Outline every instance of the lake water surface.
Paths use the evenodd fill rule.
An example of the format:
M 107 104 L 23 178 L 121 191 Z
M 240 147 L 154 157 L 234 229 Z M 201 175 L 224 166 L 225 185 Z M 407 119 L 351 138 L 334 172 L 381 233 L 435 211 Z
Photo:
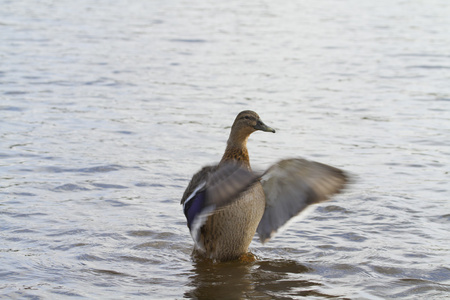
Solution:
M 55 299 L 59 298 L 112 299 L 297 299 L 307 295 L 310 299 L 445 299 L 450 297 L 450 2 L 444 0 L 414 1 L 359 1 L 355 0 L 283 1 L 137 1 L 0 1 L 0 296 L 6 298 Z M 301 156 L 345 169 L 354 176 L 354 184 L 263 246 L 256 238 L 250 248 L 259 259 L 254 263 L 214 263 L 191 260 L 192 242 L 179 201 L 193 173 L 203 165 L 218 162 L 224 150 L 231 124 L 239 111 L 246 109 L 257 111 L 265 123 L 277 130 L 276 134 L 257 132 L 250 137 L 249 146 L 252 168 L 262 170 L 281 158 Z

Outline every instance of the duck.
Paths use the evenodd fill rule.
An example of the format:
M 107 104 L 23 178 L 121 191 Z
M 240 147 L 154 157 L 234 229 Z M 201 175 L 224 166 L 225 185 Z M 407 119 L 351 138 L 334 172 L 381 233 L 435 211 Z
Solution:
M 266 243 L 293 218 L 298 216 L 311 205 L 328 200 L 335 194 L 343 190 L 349 180 L 347 172 L 331 166 L 299 157 L 280 160 L 263 172 L 254 172 L 251 167 L 247 144 L 250 135 L 257 131 L 276 133 L 275 130 L 264 123 L 256 112 L 246 109 L 237 115 L 232 125 L 224 154 L 218 164 L 205 166 L 194 174 L 183 194 L 181 200 L 188 227 L 194 243 L 193 253 L 198 257 L 206 258 L 220 262 L 243 259 L 249 255 L 248 249 L 256 232 L 262 243 Z

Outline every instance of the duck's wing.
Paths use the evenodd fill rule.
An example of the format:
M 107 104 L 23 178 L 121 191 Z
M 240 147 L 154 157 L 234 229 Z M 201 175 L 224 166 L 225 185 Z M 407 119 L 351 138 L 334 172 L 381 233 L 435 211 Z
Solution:
M 238 195 L 244 191 L 254 183 L 259 180 L 259 176 L 238 164 L 239 163 L 230 162 L 222 165 L 213 172 L 210 172 L 207 180 L 206 191 L 207 205 L 214 205 L 218 209 L 230 204 L 236 200 Z
M 219 166 L 208 166 L 203 168 L 197 173 L 193 177 L 182 197 L 183 210 L 187 220 L 187 224 L 194 240 L 198 247 L 202 248 L 200 241 L 200 229 L 206 221 L 209 216 L 238 199 L 238 195 L 258 180 L 260 178 L 251 172 L 237 164 L 233 163 L 229 163 Z
M 287 221 L 301 213 L 304 209 L 313 204 L 328 200 L 331 195 L 340 191 L 348 181 L 348 175 L 342 170 L 320 163 L 299 158 L 293 158 L 280 161 L 268 169 L 261 178 L 261 182 L 266 196 L 266 206 L 264 214 L 257 229 L 261 242 L 267 242 L 279 228 L 286 224 Z
M 194 174 L 185 191 L 181 199 L 181 204 L 184 205 L 184 204 L 189 197 L 194 193 L 194 195 L 196 191 L 199 187 L 200 185 L 205 184 L 209 174 L 217 170 L 219 166 L 205 166 L 199 171 L 195 174 Z

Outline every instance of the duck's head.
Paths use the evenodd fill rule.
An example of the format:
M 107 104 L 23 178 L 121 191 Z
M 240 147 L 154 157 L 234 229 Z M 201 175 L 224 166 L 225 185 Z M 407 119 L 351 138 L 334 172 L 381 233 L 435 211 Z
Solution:
M 275 133 L 274 129 L 264 124 L 264 123 L 256 112 L 248 110 L 239 113 L 236 118 L 233 124 L 231 129 L 230 138 L 239 140 L 246 141 L 249 135 L 254 132 L 260 130 L 266 132 L 271 132 Z

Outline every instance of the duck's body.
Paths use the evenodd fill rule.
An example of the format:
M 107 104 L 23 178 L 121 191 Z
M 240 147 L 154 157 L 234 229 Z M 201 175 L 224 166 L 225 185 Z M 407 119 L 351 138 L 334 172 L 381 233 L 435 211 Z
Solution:
M 219 210 L 215 213 L 209 216 L 204 224 L 200 229 L 200 245 L 196 245 L 196 251 L 210 258 L 222 261 L 236 259 L 246 253 L 265 210 L 265 197 L 262 185 L 258 180 L 243 192 L 234 197 L 231 204 Z M 228 163 L 237 163 L 241 167 L 251 172 L 251 169 L 247 146 L 247 141 L 250 134 L 257 130 L 275 132 L 273 129 L 267 126 L 261 121 L 256 113 L 249 111 L 244 111 L 238 115 L 232 127 L 225 152 L 218 166 L 203 169 L 195 175 L 182 200 L 182 204 L 193 191 L 193 188 L 199 184 L 207 178 L 209 173 L 215 171 L 221 166 Z
M 320 164 L 299 159 L 285 160 L 271 167 L 262 178 L 272 189 L 267 191 L 260 182 L 261 176 L 255 176 L 251 169 L 247 147 L 247 141 L 250 134 L 257 130 L 269 132 L 275 132 L 275 130 L 265 125 L 256 113 L 251 111 L 242 111 L 236 118 L 232 126 L 226 149 L 219 165 L 206 167 L 194 175 L 181 200 L 191 233 L 196 244 L 195 251 L 199 254 L 218 261 L 224 261 L 236 259 L 247 253 L 250 244 L 257 229 L 263 242 L 269 239 L 272 234 L 291 217 L 296 215 L 308 205 L 325 200 L 327 195 L 340 189 L 346 180 L 344 175 L 340 170 Z M 294 179 L 294 184 L 285 188 L 280 179 L 287 182 Z M 328 174 L 324 175 L 324 169 L 329 173 L 335 173 L 333 178 Z M 307 177 L 312 175 L 314 181 L 308 183 Z M 329 185 L 322 190 L 322 182 Z
M 248 251 L 248 248 L 252 240 L 265 209 L 265 195 L 261 184 L 258 180 L 245 191 L 238 195 L 232 203 L 209 217 L 204 226 L 202 232 L 205 239 L 205 252 L 206 256 L 222 261 L 236 259 Z M 253 131 L 260 130 L 271 132 L 276 131 L 264 124 L 256 113 L 248 111 L 244 111 L 237 116 L 231 130 L 226 149 L 219 166 L 231 162 L 237 162 L 244 168 L 251 171 L 247 143 L 248 138 Z
M 241 255 L 246 253 L 256 231 L 256 229 L 263 215 L 265 206 L 265 196 L 261 184 L 258 182 L 240 195 L 237 198 L 233 203 L 209 217 L 201 230 L 204 246 L 204 250 L 198 249 L 196 250 L 207 257 L 221 261 L 233 260 L 239 258 Z

